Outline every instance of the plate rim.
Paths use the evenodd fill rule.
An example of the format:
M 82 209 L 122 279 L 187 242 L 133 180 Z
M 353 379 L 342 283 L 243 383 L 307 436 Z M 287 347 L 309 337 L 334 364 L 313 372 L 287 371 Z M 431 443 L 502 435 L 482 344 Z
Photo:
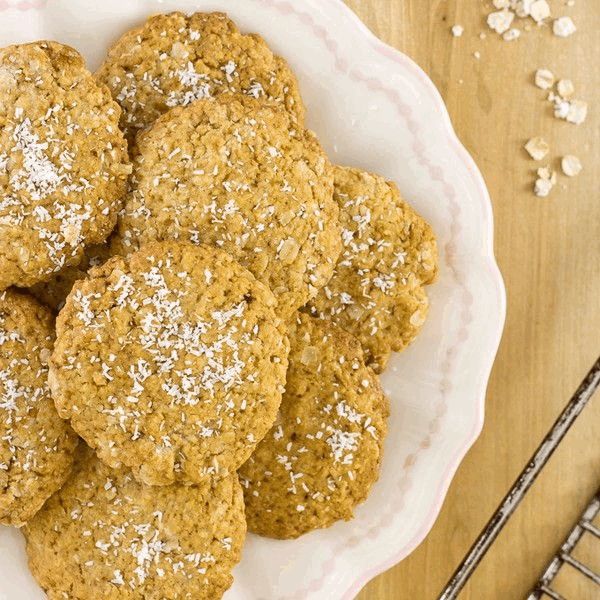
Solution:
M 351 8 L 341 0 L 327 0 L 330 4 L 345 15 L 358 34 L 366 38 L 372 48 L 407 67 L 419 80 L 422 85 L 428 92 L 442 118 L 447 139 L 473 180 L 485 219 L 485 252 L 481 257 L 489 269 L 499 305 L 496 327 L 490 337 L 492 341 L 489 345 L 485 359 L 486 365 L 474 397 L 476 416 L 475 424 L 464 438 L 459 448 L 449 460 L 437 486 L 437 491 L 431 507 L 419 529 L 407 543 L 392 556 L 357 576 L 342 595 L 343 600 L 352 600 L 366 584 L 380 574 L 398 564 L 419 546 L 431 530 L 439 514 L 454 476 L 466 454 L 478 439 L 484 424 L 485 404 L 488 383 L 501 340 L 506 318 L 506 290 L 503 278 L 494 253 L 494 219 L 491 198 L 482 174 L 473 158 L 460 140 L 455 130 L 445 103 L 438 89 L 423 69 L 409 56 L 377 37 Z

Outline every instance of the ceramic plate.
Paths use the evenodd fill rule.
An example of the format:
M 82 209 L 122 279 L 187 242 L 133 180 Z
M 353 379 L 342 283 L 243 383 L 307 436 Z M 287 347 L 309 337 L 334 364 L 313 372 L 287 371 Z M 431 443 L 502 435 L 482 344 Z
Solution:
M 376 39 L 340 0 L 249 0 L 223 1 L 175 0 L 0 0 L 0 45 L 46 38 L 68 43 L 83 53 L 91 69 L 97 68 L 111 41 L 152 13 L 174 10 L 226 10 L 244 31 L 260 33 L 275 51 L 285 57 L 297 74 L 307 109 L 308 125 L 316 131 L 333 162 L 374 170 L 397 182 L 405 198 L 433 225 L 440 247 L 440 278 L 429 290 L 431 313 L 418 340 L 402 354 L 394 356 L 382 379 L 393 406 L 381 477 L 367 502 L 357 509 L 355 519 L 292 541 L 276 541 L 249 536 L 228 600 L 351 599 L 369 579 L 403 559 L 420 543 L 433 524 L 455 470 L 483 426 L 485 386 L 501 335 L 505 311 L 505 291 L 493 254 L 493 222 L 489 197 L 478 169 L 456 137 L 440 95 L 425 74 L 410 59 Z M 16 530 L 0 529 L 0 598 L 27 600 L 44 597 L 28 573 L 21 535 Z

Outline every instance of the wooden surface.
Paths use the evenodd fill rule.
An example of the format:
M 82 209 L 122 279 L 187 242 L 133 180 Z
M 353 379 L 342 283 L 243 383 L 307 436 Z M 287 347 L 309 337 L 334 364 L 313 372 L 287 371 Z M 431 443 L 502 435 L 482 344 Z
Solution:
M 434 600 L 600 352 L 600 43 L 600 1 L 576 0 L 575 7 L 566 7 L 566 0 L 550 0 L 554 15 L 571 15 L 579 30 L 568 40 L 555 37 L 547 27 L 524 33 L 519 41 L 503 42 L 485 26 L 486 4 L 480 0 L 347 0 L 348 4 L 380 38 L 411 56 L 430 76 L 445 99 L 458 136 L 473 155 L 484 176 L 493 201 L 496 227 L 496 254 L 508 291 L 508 312 L 505 332 L 488 390 L 484 431 L 458 470 L 434 528 L 418 549 L 400 564 L 371 582 L 359 596 L 359 600 Z M 524 598 L 600 484 L 600 394 L 596 394 L 460 596 L 461 600 L 508 600 Z M 548 199 L 537 199 L 532 192 L 534 163 L 521 148 L 525 141 L 535 135 L 543 135 L 551 145 L 552 166 L 559 170 L 557 157 L 570 153 L 580 156 L 585 171 L 571 180 L 559 174 L 559 184 Z M 542 66 L 575 82 L 576 95 L 591 105 L 587 121 L 578 126 L 554 119 L 543 91 L 533 86 L 533 72 Z M 560 573 L 562 590 L 570 590 L 569 600 L 600 598 L 600 591 L 583 584 L 576 589 L 570 573 Z M 458 23 L 466 29 L 461 38 L 452 37 L 449 28 Z

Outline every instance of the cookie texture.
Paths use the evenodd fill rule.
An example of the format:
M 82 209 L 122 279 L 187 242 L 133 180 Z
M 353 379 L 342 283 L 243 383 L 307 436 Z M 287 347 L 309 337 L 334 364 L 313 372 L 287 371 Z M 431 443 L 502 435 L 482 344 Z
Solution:
M 118 126 L 121 111 L 104 85 L 99 86 L 85 67 L 82 57 L 72 48 L 53 42 L 37 42 L 0 49 L 0 290 L 12 285 L 27 287 L 49 278 L 64 267 L 79 262 L 85 245 L 103 242 L 115 225 L 117 212 L 126 189 L 126 180 L 131 168 L 128 162 L 126 142 Z
M 56 411 L 46 383 L 48 362 L 54 338 L 52 316 L 50 311 L 25 294 L 9 290 L 0 292 L 0 524 L 21 526 L 37 512 L 49 496 L 61 486 L 70 472 L 77 437 L 66 422 L 61 419 Z
M 403 350 L 416 336 L 424 323 L 428 310 L 428 301 L 424 286 L 435 279 L 437 271 L 437 246 L 431 227 L 401 197 L 395 184 L 378 175 L 352 168 L 335 167 L 335 198 L 339 205 L 342 230 L 343 249 L 332 277 L 327 284 L 309 304 L 308 309 L 312 315 L 331 320 L 359 339 L 365 351 L 368 364 L 378 373 L 385 368 L 391 352 Z
M 294 538 L 317 528 L 328 527 L 338 520 L 351 518 L 355 506 L 365 500 L 372 485 L 378 477 L 383 441 L 387 431 L 388 402 L 373 371 L 364 364 L 364 357 L 359 342 L 352 336 L 331 323 L 299 313 L 289 326 L 290 352 L 286 388 L 277 421 L 239 472 L 244 492 L 248 529 L 263 536 L 278 538 Z
M 131 193 L 127 197 L 114 238 L 114 251 L 123 254 L 152 239 L 176 239 L 213 244 L 226 250 L 272 290 L 278 299 L 280 312 L 287 316 L 306 303 L 331 277 L 341 246 L 337 204 L 333 198 L 333 169 L 314 135 L 294 124 L 286 111 L 243 96 L 222 96 L 217 100 L 200 100 L 188 107 L 176 108 L 159 119 L 152 128 L 138 137 L 138 154 L 135 159 Z
M 58 411 L 107 464 L 114 467 L 129 466 L 140 481 L 157 486 L 177 482 L 194 483 L 233 472 L 245 461 L 273 423 L 281 400 L 289 347 L 284 323 L 274 314 L 275 300 L 271 292 L 224 252 L 216 248 L 171 242 L 154 242 L 126 258 L 114 257 L 101 266 L 92 268 L 85 280 L 77 281 L 57 319 L 57 338 L 50 364 L 49 381 Z
M 121 125 L 132 144 L 136 133 L 152 124 L 160 115 L 177 106 L 186 106 L 199 98 L 213 98 L 224 94 L 241 93 L 268 103 L 280 104 L 299 122 L 303 121 L 304 109 L 296 79 L 285 61 L 272 53 L 262 38 L 255 34 L 242 34 L 228 17 L 221 13 L 197 13 L 187 16 L 180 12 L 151 16 L 142 26 L 124 34 L 110 50 L 105 61 L 97 73 L 97 78 L 109 87 L 115 99 L 123 109 Z
M 110 251 L 110 246 L 106 243 L 86 247 L 80 261 L 77 265 L 73 265 L 65 267 L 58 272 L 48 281 L 39 283 L 29 288 L 29 292 L 37 299 L 56 313 L 64 306 L 65 301 L 75 282 L 86 277 L 88 271 L 91 267 L 101 265 L 111 256 Z
M 125 469 L 112 470 L 97 459 L 89 449 L 81 449 L 73 473 L 63 488 L 50 499 L 25 529 L 30 569 L 50 600 L 77 600 L 118 599 L 211 600 L 219 598 L 232 582 L 231 569 L 239 561 L 246 530 L 242 492 L 236 476 L 227 477 L 212 485 L 192 486 L 175 485 L 157 488 L 142 485 Z

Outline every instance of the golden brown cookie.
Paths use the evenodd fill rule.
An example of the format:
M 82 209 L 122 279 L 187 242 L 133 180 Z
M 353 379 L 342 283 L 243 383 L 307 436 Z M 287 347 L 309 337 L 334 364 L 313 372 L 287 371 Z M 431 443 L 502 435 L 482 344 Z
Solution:
M 240 558 L 246 530 L 242 492 L 236 476 L 230 476 L 212 485 L 192 486 L 176 485 L 154 488 L 139 484 L 126 469 L 112 470 L 97 459 L 89 449 L 83 449 L 78 454 L 74 472 L 62 489 L 50 499 L 25 529 L 30 569 L 50 600 L 96 600 L 100 598 L 108 600 L 159 600 L 212 600 L 220 598 L 232 582 L 231 570 Z
M 235 257 L 274 292 L 283 315 L 288 316 L 310 299 L 330 278 L 341 247 L 337 205 L 333 198 L 333 172 L 328 160 L 313 134 L 295 125 L 286 111 L 243 96 L 222 96 L 217 100 L 201 100 L 188 107 L 174 109 L 159 119 L 151 129 L 138 136 L 138 154 L 135 160 L 132 187 L 118 222 L 113 248 L 115 252 L 127 252 L 141 244 L 154 239 L 178 239 L 217 245 Z
M 57 273 L 48 281 L 39 283 L 29 288 L 29 292 L 36 298 L 57 313 L 64 305 L 66 299 L 74 284 L 77 280 L 85 278 L 89 269 L 94 266 L 102 264 L 111 256 L 110 251 L 110 246 L 107 244 L 97 244 L 85 248 L 80 264 L 65 267 Z
M 175 106 L 186 106 L 199 98 L 211 98 L 230 93 L 241 93 L 267 102 L 281 105 L 301 123 L 303 119 L 304 109 L 295 77 L 284 60 L 273 54 L 261 37 L 255 34 L 242 34 L 228 17 L 221 13 L 197 13 L 187 16 L 180 12 L 151 16 L 142 26 L 126 33 L 115 43 L 97 74 L 97 78 L 108 86 L 123 109 L 121 124 L 131 144 L 137 132 L 151 125 L 159 116 Z
M 388 402 L 373 371 L 364 364 L 363 352 L 357 339 L 328 322 L 299 313 L 289 327 L 290 351 L 286 388 L 277 420 L 251 457 L 238 471 L 244 491 L 248 529 L 263 536 L 278 538 L 294 538 L 314 529 L 328 527 L 339 519 L 351 519 L 354 507 L 365 499 L 378 476 L 384 438 L 387 430 Z
M 343 249 L 331 279 L 307 307 L 313 316 L 329 319 L 359 339 L 365 352 L 368 364 L 378 373 L 385 368 L 391 351 L 401 351 L 414 339 L 424 322 L 428 311 L 428 300 L 423 285 L 434 281 L 437 271 L 437 245 L 431 228 L 400 196 L 395 184 L 378 175 L 352 168 L 336 167 L 334 196 L 339 205 L 342 230 Z
M 123 464 L 133 469 L 135 476 L 146 484 L 162 485 L 174 482 L 195 483 L 213 477 L 224 477 L 241 466 L 271 426 L 280 404 L 287 365 L 288 344 L 285 325 L 274 313 L 275 299 L 270 291 L 224 252 L 211 247 L 172 242 L 153 242 L 125 258 L 113 257 L 102 266 L 92 268 L 85 280 L 77 281 L 57 319 L 57 338 L 50 364 L 49 381 L 58 411 L 109 466 L 118 467 Z
M 118 127 L 120 110 L 105 86 L 99 86 L 85 67 L 82 57 L 72 48 L 53 42 L 37 42 L 0 49 L 0 290 L 12 285 L 27 287 L 47 279 L 64 267 L 79 262 L 85 246 L 104 241 L 114 226 L 130 169 L 124 137 Z
M 0 291 L 0 524 L 21 526 L 37 512 L 49 496 L 61 486 L 70 472 L 77 437 L 66 422 L 58 416 L 47 386 L 47 364 L 54 340 L 53 321 L 50 311 L 25 294 L 10 290 Z

